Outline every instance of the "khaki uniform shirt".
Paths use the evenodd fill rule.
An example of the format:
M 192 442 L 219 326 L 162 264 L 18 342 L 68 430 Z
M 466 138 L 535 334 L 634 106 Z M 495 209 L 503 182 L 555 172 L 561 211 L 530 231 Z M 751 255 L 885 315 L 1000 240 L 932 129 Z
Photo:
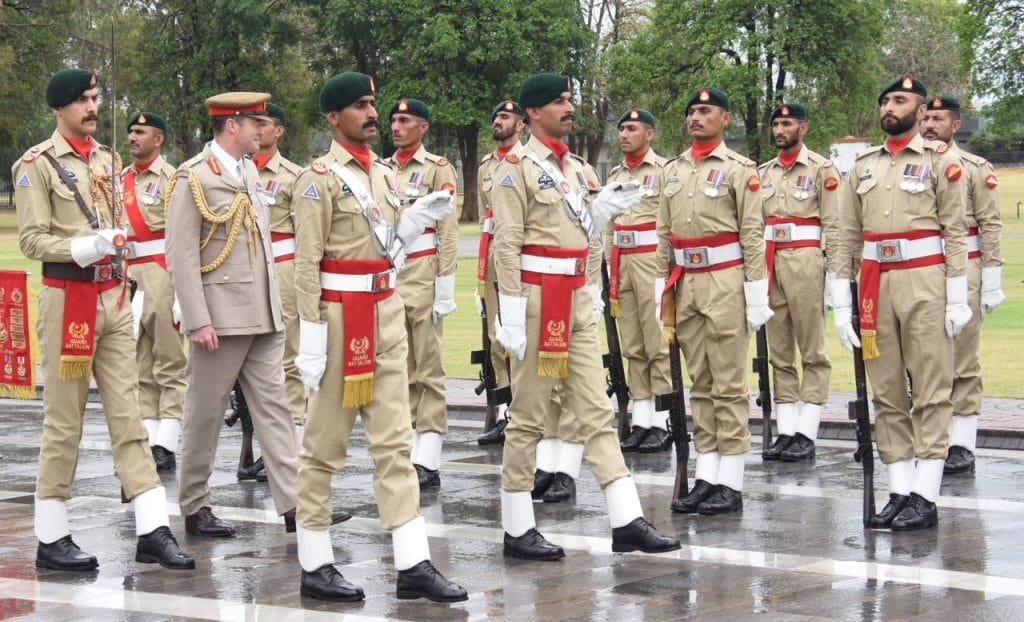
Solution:
M 378 248 L 362 206 L 352 192 L 330 168 L 334 163 L 353 172 L 373 197 L 379 209 L 382 219 L 393 225 L 397 222 L 399 211 L 398 185 L 391 166 L 372 153 L 369 174 L 345 148 L 333 140 L 329 152 L 315 161 L 311 167 L 303 170 L 296 179 L 292 199 L 293 210 L 296 215 L 296 232 L 297 238 L 295 264 L 298 314 L 300 318 L 307 321 L 322 323 L 326 321 L 326 303 L 321 302 L 320 270 L 319 263 L 322 258 L 354 260 L 379 260 L 387 258 Z
M 164 194 L 168 185 L 175 172 L 175 168 L 160 155 L 153 162 L 145 172 L 138 172 L 133 162 L 130 168 L 136 170 L 135 185 L 134 189 L 138 206 L 141 214 L 151 232 L 156 233 L 164 231 L 166 223 L 166 205 Z M 130 236 L 135 234 L 127 215 L 123 219 Z M 151 184 L 155 184 L 153 192 L 146 192 Z M 122 182 L 128 172 L 127 168 L 122 175 Z
M 965 151 L 954 143 L 951 150 L 959 154 L 963 163 L 967 189 L 965 209 L 968 228 L 978 227 L 979 231 L 982 267 L 997 267 L 1003 265 L 1000 242 L 1001 222 L 996 188 L 998 184 L 992 165 L 985 159 Z
M 387 161 L 394 167 L 394 173 L 398 181 L 398 187 L 403 209 L 412 204 L 415 200 L 432 192 L 450 188 L 454 194 L 456 186 L 456 177 L 454 166 L 444 157 L 429 153 L 421 145 L 404 167 L 400 166 L 394 156 Z M 443 220 L 436 221 L 430 227 L 436 230 L 438 249 L 438 276 L 447 276 L 455 273 L 457 261 L 458 240 L 459 234 L 455 210 Z
M 759 166 L 764 217 L 797 218 L 818 218 L 821 223 L 821 245 L 826 257 L 826 270 L 835 273 L 838 244 L 838 223 L 841 199 L 844 195 L 842 177 L 831 161 L 803 146 L 790 170 L 786 170 L 777 157 Z M 805 177 L 804 190 L 797 186 L 800 177 Z M 811 187 L 806 188 L 807 181 Z
M 478 181 L 477 188 L 478 208 L 481 225 L 485 219 L 487 212 L 492 209 L 492 202 L 491 193 L 494 182 L 493 175 L 501 161 L 494 150 L 483 157 L 480 162 L 478 170 Z
M 260 185 L 259 186 L 264 202 L 270 206 L 270 231 L 276 233 L 294 233 L 294 218 L 291 200 L 294 181 L 303 168 L 285 158 L 278 151 L 269 161 L 265 167 L 259 170 Z M 275 181 L 281 185 L 275 190 L 270 184 Z
M 946 279 L 965 275 L 967 257 L 964 179 L 960 157 L 941 142 L 925 140 L 917 134 L 907 146 L 893 157 L 884 145 L 873 147 L 859 154 L 849 177 L 846 201 L 840 217 L 840 241 L 836 274 L 839 279 L 850 279 L 855 275 L 854 267 L 861 264 L 864 232 L 884 234 L 921 230 L 933 230 L 942 233 L 945 239 Z M 906 177 L 914 169 L 927 172 L 920 185 Z M 950 181 L 949 176 L 962 175 L 958 181 Z
M 745 280 L 756 281 L 766 278 L 766 269 L 764 259 L 764 227 L 758 177 L 754 162 L 727 148 L 724 141 L 696 165 L 689 149 L 665 165 L 665 187 L 661 194 L 658 219 L 659 248 L 658 257 L 660 277 L 668 275 L 668 259 L 672 252 L 669 242 L 670 235 L 685 238 L 700 238 L 727 233 L 739 233 L 743 256 Z M 723 172 L 725 176 L 721 186 L 712 191 L 711 177 Z
M 667 160 L 649 149 L 644 158 L 636 170 L 632 171 L 623 163 L 610 171 L 607 183 L 636 181 L 641 184 L 641 189 L 644 195 L 640 203 L 633 208 L 617 216 L 614 220 L 615 224 L 622 225 L 637 225 L 656 221 L 658 213 L 659 198 L 664 182 L 663 169 Z

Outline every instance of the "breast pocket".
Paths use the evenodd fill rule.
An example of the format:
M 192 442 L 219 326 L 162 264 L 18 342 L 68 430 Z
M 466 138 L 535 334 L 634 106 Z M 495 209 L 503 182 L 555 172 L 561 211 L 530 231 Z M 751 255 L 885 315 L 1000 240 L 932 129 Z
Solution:
M 856 189 L 856 193 L 862 197 L 863 197 L 875 187 L 878 183 L 877 179 L 873 178 L 862 180 L 859 181 Z
M 207 306 L 214 318 L 214 324 L 218 327 L 244 327 L 252 324 L 250 317 L 256 303 L 252 270 L 247 264 L 232 265 L 226 264 L 211 272 L 202 275 L 203 288 Z
M 544 227 L 558 227 L 569 216 L 564 213 L 564 209 L 561 193 L 555 189 L 545 189 L 537 192 L 534 197 L 537 214 L 533 215 Z

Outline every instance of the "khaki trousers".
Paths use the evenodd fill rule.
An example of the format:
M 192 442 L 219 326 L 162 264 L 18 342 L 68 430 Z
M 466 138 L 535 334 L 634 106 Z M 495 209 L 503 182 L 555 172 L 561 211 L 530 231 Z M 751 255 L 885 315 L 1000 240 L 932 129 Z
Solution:
M 656 316 L 656 304 L 654 288 L 655 275 L 657 271 L 656 253 L 640 254 L 620 255 L 619 307 L 621 312 L 617 322 L 623 356 L 628 360 L 628 384 L 631 397 L 635 400 L 653 399 L 655 396 L 672 392 L 667 344 L 662 343 L 661 323 Z
M 419 488 L 417 474 L 411 462 L 412 428 L 407 396 L 408 378 L 406 370 L 407 344 L 403 321 L 404 311 L 402 299 L 397 294 L 377 303 L 375 364 L 372 402 L 359 408 L 342 408 L 343 388 L 343 304 L 325 302 L 328 331 L 327 365 L 319 390 L 311 394 L 307 426 L 300 457 L 297 521 L 308 530 L 325 530 L 331 525 L 331 477 L 346 466 L 348 442 L 356 417 L 360 416 L 369 444 L 369 451 L 374 464 L 374 486 L 382 528 L 390 530 L 400 526 L 419 516 Z
M 967 266 L 968 288 L 968 300 L 972 313 L 971 320 L 961 333 L 954 340 L 954 350 L 955 364 L 952 397 L 954 415 L 975 416 L 980 415 L 983 392 L 982 371 L 980 361 L 980 339 L 983 320 L 980 306 L 981 274 L 981 265 L 980 258 L 968 260 Z
M 946 336 L 944 327 L 945 309 L 945 271 L 943 266 L 925 267 L 885 272 L 881 276 L 878 305 L 877 338 L 880 357 L 864 362 L 872 388 L 876 417 L 876 433 L 880 458 L 885 464 L 910 459 L 946 459 L 949 427 L 953 411 L 951 396 L 953 376 L 953 341 Z M 907 371 L 913 379 L 913 410 L 912 414 L 907 389 Z
M 285 325 L 285 339 L 283 365 L 285 376 L 285 385 L 289 406 L 295 425 L 303 425 L 306 406 L 305 391 L 300 374 L 295 364 L 295 358 L 298 354 L 299 344 L 299 325 L 294 278 L 294 260 L 289 260 L 275 263 L 276 274 L 281 298 L 282 315 Z
M 743 454 L 751 448 L 748 421 L 750 412 L 748 379 L 749 361 L 749 336 L 746 328 L 743 266 L 737 266 L 711 272 L 684 274 L 676 286 L 676 333 L 692 383 L 690 402 L 694 423 L 694 444 L 697 452 L 704 453 L 717 452 L 723 455 Z
M 562 413 L 574 413 L 578 424 L 577 442 L 585 444 L 584 457 L 602 488 L 613 481 L 629 475 L 620 450 L 617 435 L 611 424 L 614 414 L 604 390 L 604 375 L 597 329 L 589 293 L 585 287 L 575 290 L 571 319 L 568 367 L 568 377 L 564 379 L 538 377 L 541 290 L 539 286 L 525 285 L 528 298 L 526 324 L 527 345 L 524 361 L 511 360 L 513 399 L 509 409 L 510 423 L 507 428 L 503 455 L 502 488 L 507 492 L 524 492 L 533 490 L 536 452 L 536 446 L 544 435 L 546 418 L 557 384 L 562 384 Z
M 504 349 L 495 337 L 495 320 L 498 316 L 499 302 L 496 288 L 494 286 L 496 276 L 493 261 L 489 261 L 484 300 L 487 314 L 487 327 L 491 345 L 490 356 L 496 379 L 496 388 L 508 387 L 510 383 L 508 357 Z
M 445 399 L 445 373 L 442 362 L 443 324 L 433 324 L 432 313 L 434 298 L 435 278 L 437 274 L 437 255 L 431 255 L 411 260 L 405 266 L 400 276 L 397 291 L 405 306 L 405 326 L 408 336 L 408 392 L 413 426 L 419 433 L 430 432 L 446 434 L 448 426 Z
M 562 407 L 565 399 L 564 395 L 565 391 L 562 383 L 556 383 L 552 391 L 546 415 L 544 419 L 544 431 L 542 439 L 557 439 L 572 443 L 583 443 L 585 439 L 580 436 L 580 424 L 574 413 Z
M 174 298 L 174 291 L 168 272 L 157 263 L 150 262 L 132 266 L 131 273 L 138 281 L 138 292 L 144 293 L 143 306 L 136 348 L 139 380 L 139 405 L 142 419 L 181 419 L 186 386 L 185 381 L 186 358 L 183 345 L 183 337 L 174 324 L 172 309 Z
M 778 403 L 793 403 L 799 401 L 810 404 L 824 404 L 828 398 L 831 368 L 826 349 L 824 324 L 825 320 L 823 299 L 825 283 L 824 258 L 820 248 L 795 248 L 776 251 L 775 270 L 769 304 L 775 315 L 768 321 L 766 328 L 771 364 L 774 371 L 774 401 Z M 802 380 L 797 368 L 797 350 L 802 368 Z
M 139 411 L 134 339 L 132 329 L 132 315 L 127 298 L 119 309 L 124 289 L 117 287 L 99 294 L 97 301 L 93 374 L 99 391 L 108 428 L 115 469 L 127 497 L 132 498 L 160 485 Z M 70 489 L 75 477 L 89 385 L 89 378 L 61 380 L 59 376 L 65 293 L 63 289 L 43 286 L 39 298 L 39 316 L 37 324 L 44 381 L 44 417 L 35 498 L 65 500 L 70 498 Z
M 210 504 L 209 479 L 211 475 L 224 415 L 235 380 L 239 381 L 247 401 L 254 426 L 254 434 L 261 448 L 277 513 L 281 514 L 296 507 L 296 480 L 298 468 L 298 451 L 284 387 L 284 376 L 281 364 L 284 344 L 284 331 L 254 335 L 219 336 L 219 348 L 211 352 L 197 347 L 190 348 L 187 375 L 188 382 L 182 432 L 179 492 L 179 503 L 182 515 L 187 516 Z

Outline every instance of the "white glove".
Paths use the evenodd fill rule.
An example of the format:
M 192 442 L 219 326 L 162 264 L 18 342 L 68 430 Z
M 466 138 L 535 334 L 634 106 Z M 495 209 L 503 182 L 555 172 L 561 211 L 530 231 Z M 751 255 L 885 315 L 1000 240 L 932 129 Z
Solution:
M 480 317 L 485 317 L 484 300 L 480 296 L 479 291 L 474 291 L 474 300 L 477 313 Z
M 824 302 L 823 311 L 825 315 L 832 309 L 835 307 L 831 294 L 831 285 L 835 280 L 836 276 L 835 273 L 830 272 L 826 272 L 824 292 Z
M 602 315 L 605 310 L 605 304 L 602 295 L 601 287 L 596 284 L 589 284 L 587 287 L 593 302 L 593 308 L 595 323 L 599 323 Z
M 749 333 L 754 333 L 774 315 L 768 304 L 768 279 L 763 279 L 758 281 L 744 282 L 744 290 L 746 309 L 746 320 Z
M 173 298 L 172 307 L 171 309 L 172 313 L 172 322 L 179 325 L 179 326 L 183 324 L 183 317 L 179 297 L 175 294 Z
M 500 317 L 495 317 L 496 339 L 506 350 L 510 354 L 521 360 L 525 359 L 526 343 L 526 314 L 527 298 L 502 294 L 499 294 Z
M 610 220 L 617 215 L 632 208 L 640 202 L 643 196 L 637 183 L 612 183 L 604 186 L 590 206 L 590 212 L 593 225 L 591 232 L 591 236 L 598 236 L 605 228 Z
M 435 191 L 418 199 L 401 213 L 396 228 L 396 235 L 407 247 L 428 228 L 433 222 L 446 218 L 454 208 L 453 196 L 448 191 Z
M 967 276 L 946 278 L 946 294 L 945 325 L 947 337 L 953 338 L 960 334 L 969 322 L 972 315 L 972 311 L 967 303 L 968 293 Z
M 435 278 L 435 294 L 432 313 L 432 318 L 435 325 L 456 310 L 457 306 L 454 300 L 455 280 L 455 274 L 445 276 L 439 276 Z
M 307 321 L 300 319 L 299 351 L 295 359 L 295 364 L 300 373 L 303 384 L 311 392 L 317 391 L 326 368 L 327 358 L 326 354 L 328 329 L 327 324 Z
M 122 229 L 102 229 L 91 235 L 79 236 L 71 239 L 71 254 L 74 261 L 81 267 L 86 267 L 115 252 L 115 239 L 119 237 L 121 245 L 125 244 L 126 236 L 126 231 Z
M 834 320 L 838 338 L 841 345 L 852 353 L 855 347 L 861 347 L 861 343 L 852 325 L 852 295 L 850 287 L 850 282 L 846 280 L 835 279 L 828 284 L 829 295 L 834 312 Z
M 992 312 L 1003 303 L 1006 299 L 1001 287 L 1001 278 L 1002 266 L 994 266 L 982 268 L 981 275 L 982 282 L 981 295 L 981 305 L 982 315 L 984 316 Z
M 136 340 L 139 338 L 145 293 L 144 291 L 138 290 L 132 298 L 131 303 L 132 321 L 133 335 Z
M 659 324 L 662 322 L 662 306 L 663 296 L 666 285 L 666 279 L 661 277 L 657 277 L 654 282 L 655 317 Z

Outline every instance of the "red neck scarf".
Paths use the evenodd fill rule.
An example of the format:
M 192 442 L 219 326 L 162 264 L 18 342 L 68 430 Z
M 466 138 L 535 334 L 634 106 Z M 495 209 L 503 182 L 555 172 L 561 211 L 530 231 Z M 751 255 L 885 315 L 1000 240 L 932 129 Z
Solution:
M 780 162 L 786 170 L 791 169 L 795 163 L 801 151 L 797 150 L 791 153 L 780 152 L 778 157 Z
M 559 161 L 560 166 L 564 169 L 563 160 L 564 156 L 568 153 L 569 149 L 567 145 L 558 140 L 547 139 L 540 136 L 536 135 L 539 140 L 554 154 Z
M 66 136 L 64 137 L 75 153 L 85 161 L 88 162 L 89 160 L 90 153 L 94 144 L 91 136 L 83 140 L 74 139 Z
M 496 155 L 499 160 L 504 160 L 506 155 L 513 149 L 515 145 L 514 144 L 507 147 L 504 147 L 499 145 L 496 150 Z
M 701 160 L 708 156 L 712 152 L 721 144 L 720 140 L 713 143 L 698 143 L 696 142 L 691 145 L 691 154 L 694 160 L 695 164 L 699 164 Z
M 261 170 L 265 169 L 271 159 L 277 154 L 276 149 L 274 152 L 267 154 L 260 154 L 258 153 L 253 155 L 252 159 L 258 170 Z
M 395 154 L 395 159 L 398 163 L 400 167 L 405 167 L 419 148 L 419 145 L 416 146 L 408 150 L 398 150 Z
M 894 156 L 907 147 L 914 137 L 913 135 L 903 139 L 886 138 L 886 146 L 889 152 Z
M 155 162 L 156 158 L 154 158 L 144 163 L 135 160 L 134 166 L 135 170 L 139 173 L 146 172 L 152 165 Z
M 371 151 L 368 145 L 355 146 L 344 143 L 337 143 L 340 145 L 353 156 L 360 165 L 369 173 L 371 158 Z
M 625 163 L 630 171 L 634 171 L 643 161 L 646 156 L 647 150 L 642 153 L 638 154 L 627 154 L 625 159 Z

